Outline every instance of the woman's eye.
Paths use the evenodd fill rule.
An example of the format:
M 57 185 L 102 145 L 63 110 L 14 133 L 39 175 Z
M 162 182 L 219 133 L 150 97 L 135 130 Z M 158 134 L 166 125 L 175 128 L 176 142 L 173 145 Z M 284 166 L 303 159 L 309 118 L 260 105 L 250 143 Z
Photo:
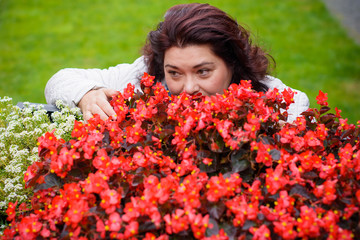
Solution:
M 168 71 L 168 73 L 171 77 L 175 78 L 180 76 L 180 73 L 179 73 L 175 71 Z
M 208 69 L 200 69 L 199 71 L 198 69 L 198 74 L 201 76 L 207 76 L 210 72 L 210 70 Z

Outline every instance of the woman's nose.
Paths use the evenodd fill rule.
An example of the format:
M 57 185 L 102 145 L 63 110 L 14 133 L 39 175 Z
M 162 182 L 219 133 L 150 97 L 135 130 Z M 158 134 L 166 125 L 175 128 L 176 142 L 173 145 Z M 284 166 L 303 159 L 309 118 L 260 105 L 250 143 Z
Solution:
M 190 77 L 186 79 L 184 87 L 184 91 L 189 94 L 195 94 L 200 91 L 200 88 L 198 84 L 194 78 L 193 78 Z

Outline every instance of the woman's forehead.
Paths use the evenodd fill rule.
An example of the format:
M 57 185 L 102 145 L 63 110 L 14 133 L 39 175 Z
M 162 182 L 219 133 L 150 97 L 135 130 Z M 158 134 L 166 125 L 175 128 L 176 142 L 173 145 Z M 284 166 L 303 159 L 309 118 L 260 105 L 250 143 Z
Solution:
M 164 58 L 164 66 L 169 65 L 173 66 L 177 66 L 177 64 L 195 66 L 207 64 L 215 64 L 222 59 L 214 54 L 209 45 L 190 45 L 192 46 L 182 47 L 183 48 L 177 47 L 172 47 L 168 49 L 165 53 Z

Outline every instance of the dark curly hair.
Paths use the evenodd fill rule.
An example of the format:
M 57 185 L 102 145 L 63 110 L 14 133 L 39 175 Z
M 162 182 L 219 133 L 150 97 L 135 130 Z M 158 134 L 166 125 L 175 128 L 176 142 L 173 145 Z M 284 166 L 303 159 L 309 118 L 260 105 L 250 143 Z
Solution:
M 253 44 L 250 38 L 250 34 L 231 17 L 221 10 L 208 4 L 203 4 L 193 3 L 191 4 L 182 4 L 171 7 L 166 13 L 164 17 L 164 21 L 159 23 L 156 30 L 152 31 L 148 34 L 146 43 L 143 49 L 143 52 L 148 69 L 149 74 L 154 76 L 159 80 L 164 79 L 164 73 L 163 64 L 165 51 L 172 47 L 185 47 L 191 45 L 210 44 L 214 54 L 223 59 L 226 64 L 233 72 L 232 83 L 238 83 L 242 80 L 251 80 L 254 90 L 259 91 L 265 91 L 269 88 L 261 82 L 269 72 L 270 59 L 275 64 L 273 58 L 258 46 Z

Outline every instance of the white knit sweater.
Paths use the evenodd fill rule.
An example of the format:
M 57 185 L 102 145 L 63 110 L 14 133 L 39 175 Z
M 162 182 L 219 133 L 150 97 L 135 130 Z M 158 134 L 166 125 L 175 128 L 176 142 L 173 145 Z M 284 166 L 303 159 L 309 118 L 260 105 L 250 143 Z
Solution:
M 54 106 L 56 100 L 60 100 L 72 107 L 75 107 L 84 95 L 90 90 L 105 87 L 121 91 L 126 87 L 128 83 L 134 84 L 136 89 L 140 89 L 140 85 L 139 80 L 143 73 L 148 71 L 144 61 L 143 55 L 131 64 L 122 64 L 106 69 L 83 69 L 69 68 L 63 69 L 56 73 L 48 82 L 45 88 L 45 96 L 48 104 L 53 104 Z M 309 108 L 309 100 L 305 93 L 294 89 L 291 90 L 298 92 L 294 97 L 294 103 L 290 105 L 288 112 L 289 113 L 288 122 L 292 122 L 298 115 Z M 267 76 L 262 82 L 271 89 L 277 88 L 280 92 L 287 88 L 289 88 L 280 80 L 271 76 Z

